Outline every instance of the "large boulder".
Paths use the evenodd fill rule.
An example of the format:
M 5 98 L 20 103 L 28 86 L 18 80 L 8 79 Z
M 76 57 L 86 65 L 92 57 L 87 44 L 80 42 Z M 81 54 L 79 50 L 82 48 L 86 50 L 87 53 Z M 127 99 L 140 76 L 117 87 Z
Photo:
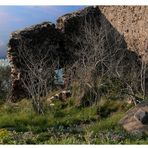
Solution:
M 119 122 L 120 125 L 127 131 L 131 133 L 143 133 L 148 134 L 148 102 L 144 102 L 146 103 L 141 103 L 129 110 L 126 114 Z

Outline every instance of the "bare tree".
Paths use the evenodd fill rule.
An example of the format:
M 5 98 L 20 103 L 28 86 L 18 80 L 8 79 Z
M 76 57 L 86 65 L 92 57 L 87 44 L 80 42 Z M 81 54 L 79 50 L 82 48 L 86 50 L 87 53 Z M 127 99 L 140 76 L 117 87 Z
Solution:
M 144 77 L 145 73 L 145 64 L 139 58 L 138 60 L 138 55 L 134 52 L 127 50 L 126 44 L 122 35 L 121 35 L 103 19 L 101 21 L 101 26 L 94 17 L 88 18 L 84 20 L 84 24 L 80 28 L 79 35 L 73 35 L 72 38 L 73 42 L 75 42 L 77 48 L 75 50 L 75 55 L 76 59 L 74 65 L 70 68 L 73 74 L 71 78 L 75 78 L 77 82 L 78 81 L 81 88 L 89 87 L 89 89 L 92 89 L 97 100 L 99 96 L 98 87 L 99 85 L 103 85 L 104 81 L 103 82 L 104 78 L 110 80 L 113 78 L 117 78 L 119 80 L 123 87 L 125 94 L 129 95 L 134 101 L 136 106 L 136 95 L 138 88 L 135 88 L 141 83 L 141 89 L 145 95 L 145 87 L 144 89 L 145 81 Z
M 147 87 L 148 83 L 148 40 L 145 41 L 145 46 L 142 57 L 142 61 L 140 62 L 142 62 L 141 69 L 141 88 L 143 93 L 143 97 L 145 100 L 147 96 L 148 98 L 148 85 Z
M 32 49 L 27 48 L 24 43 L 23 45 L 22 43 L 22 47 L 20 47 L 17 51 L 19 56 L 18 59 L 20 60 L 21 66 L 21 71 L 18 75 L 18 79 L 22 81 L 23 86 L 27 92 L 29 97 L 32 99 L 32 103 L 34 108 L 36 112 L 40 114 L 44 114 L 45 112 L 44 104 L 47 99 L 48 94 L 49 94 L 52 89 L 54 81 L 55 70 L 57 66 L 58 63 L 55 59 L 55 62 L 52 55 L 50 52 L 53 50 L 54 46 L 49 46 L 49 48 L 48 49 L 44 49 L 44 44 L 39 50 L 36 46 Z M 22 42 L 23 44 L 23 39 Z

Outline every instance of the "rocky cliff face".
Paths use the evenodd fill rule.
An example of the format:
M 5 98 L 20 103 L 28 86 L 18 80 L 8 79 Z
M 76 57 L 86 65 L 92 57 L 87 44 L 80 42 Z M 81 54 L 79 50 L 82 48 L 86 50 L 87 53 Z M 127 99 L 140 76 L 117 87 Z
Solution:
M 106 38 L 104 38 L 105 47 L 106 49 L 110 48 L 110 52 L 116 48 L 114 47 L 126 49 L 126 59 L 128 64 L 130 63 L 136 64 L 138 60 L 138 56 L 133 52 L 127 49 L 138 50 L 141 55 L 145 61 L 148 61 L 148 30 L 147 25 L 148 27 L 147 21 L 148 7 L 140 6 L 131 6 L 133 7 L 125 6 L 114 6 L 110 7 L 104 6 L 97 6 L 95 7 L 88 7 L 82 10 L 67 14 L 59 18 L 56 25 L 51 24 L 46 22 L 41 24 L 30 27 L 20 31 L 13 32 L 9 44 L 8 57 L 10 60 L 12 69 L 13 87 L 12 92 L 14 100 L 17 100 L 22 94 L 26 95 L 20 83 L 20 79 L 19 77 L 24 67 L 18 55 L 18 50 L 22 50 L 22 48 L 26 50 L 30 50 L 36 54 L 42 47 L 47 51 L 52 44 L 53 48 L 50 52 L 53 56 L 53 60 L 57 60 L 57 57 L 60 58 L 60 66 L 72 63 L 75 58 L 73 54 L 73 49 L 78 48 L 73 39 L 73 35 L 79 36 L 81 31 L 81 27 L 85 25 L 85 21 L 96 23 L 98 27 L 102 29 L 102 34 L 107 33 Z M 115 41 L 120 37 L 120 41 Z

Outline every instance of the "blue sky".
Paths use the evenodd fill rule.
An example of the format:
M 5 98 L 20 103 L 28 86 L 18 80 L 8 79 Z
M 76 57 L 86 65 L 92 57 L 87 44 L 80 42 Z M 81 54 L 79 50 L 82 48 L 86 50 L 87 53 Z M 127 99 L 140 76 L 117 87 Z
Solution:
M 22 29 L 31 25 L 32 25 L 43 22 L 44 21 L 49 21 L 55 23 L 58 17 L 67 13 L 73 12 L 73 11 L 82 9 L 85 6 L 0 6 L 0 57 L 2 57 L 6 55 L 7 49 L 7 44 L 9 39 L 10 33 L 19 29 Z

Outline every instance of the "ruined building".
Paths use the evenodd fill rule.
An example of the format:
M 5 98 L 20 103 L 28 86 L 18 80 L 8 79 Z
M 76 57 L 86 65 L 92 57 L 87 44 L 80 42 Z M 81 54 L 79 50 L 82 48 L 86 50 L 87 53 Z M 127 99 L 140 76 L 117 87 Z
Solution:
M 59 67 L 63 67 L 64 65 L 68 65 L 72 64 L 75 58 L 73 54 L 73 49 L 75 49 L 75 42 L 71 39 L 73 35 L 79 36 L 79 32 L 81 31 L 81 26 L 84 24 L 85 20 L 89 20 L 94 21 L 98 24 L 98 27 L 102 27 L 107 33 L 107 38 L 104 38 L 106 45 L 106 49 L 111 48 L 112 50 L 116 47 L 126 49 L 130 49 L 126 51 L 126 59 L 129 66 L 133 61 L 133 65 L 136 64 L 136 58 L 138 61 L 138 56 L 132 50 L 139 52 L 139 56 L 141 56 L 145 62 L 148 62 L 148 7 L 144 6 L 94 6 L 92 7 L 88 7 L 84 9 L 59 17 L 55 25 L 49 22 L 46 22 L 17 31 L 12 33 L 9 43 L 8 56 L 11 64 L 12 82 L 12 94 L 11 98 L 15 101 L 24 96 L 25 96 L 26 92 L 22 86 L 20 80 L 20 76 L 22 76 L 22 70 L 25 68 L 19 56 L 18 51 L 25 50 L 30 50 L 32 53 L 37 54 L 39 50 L 43 49 L 48 50 L 49 58 L 52 53 L 52 60 L 59 60 Z M 115 43 L 117 38 L 120 38 L 120 42 Z M 50 48 L 52 45 L 52 49 Z

